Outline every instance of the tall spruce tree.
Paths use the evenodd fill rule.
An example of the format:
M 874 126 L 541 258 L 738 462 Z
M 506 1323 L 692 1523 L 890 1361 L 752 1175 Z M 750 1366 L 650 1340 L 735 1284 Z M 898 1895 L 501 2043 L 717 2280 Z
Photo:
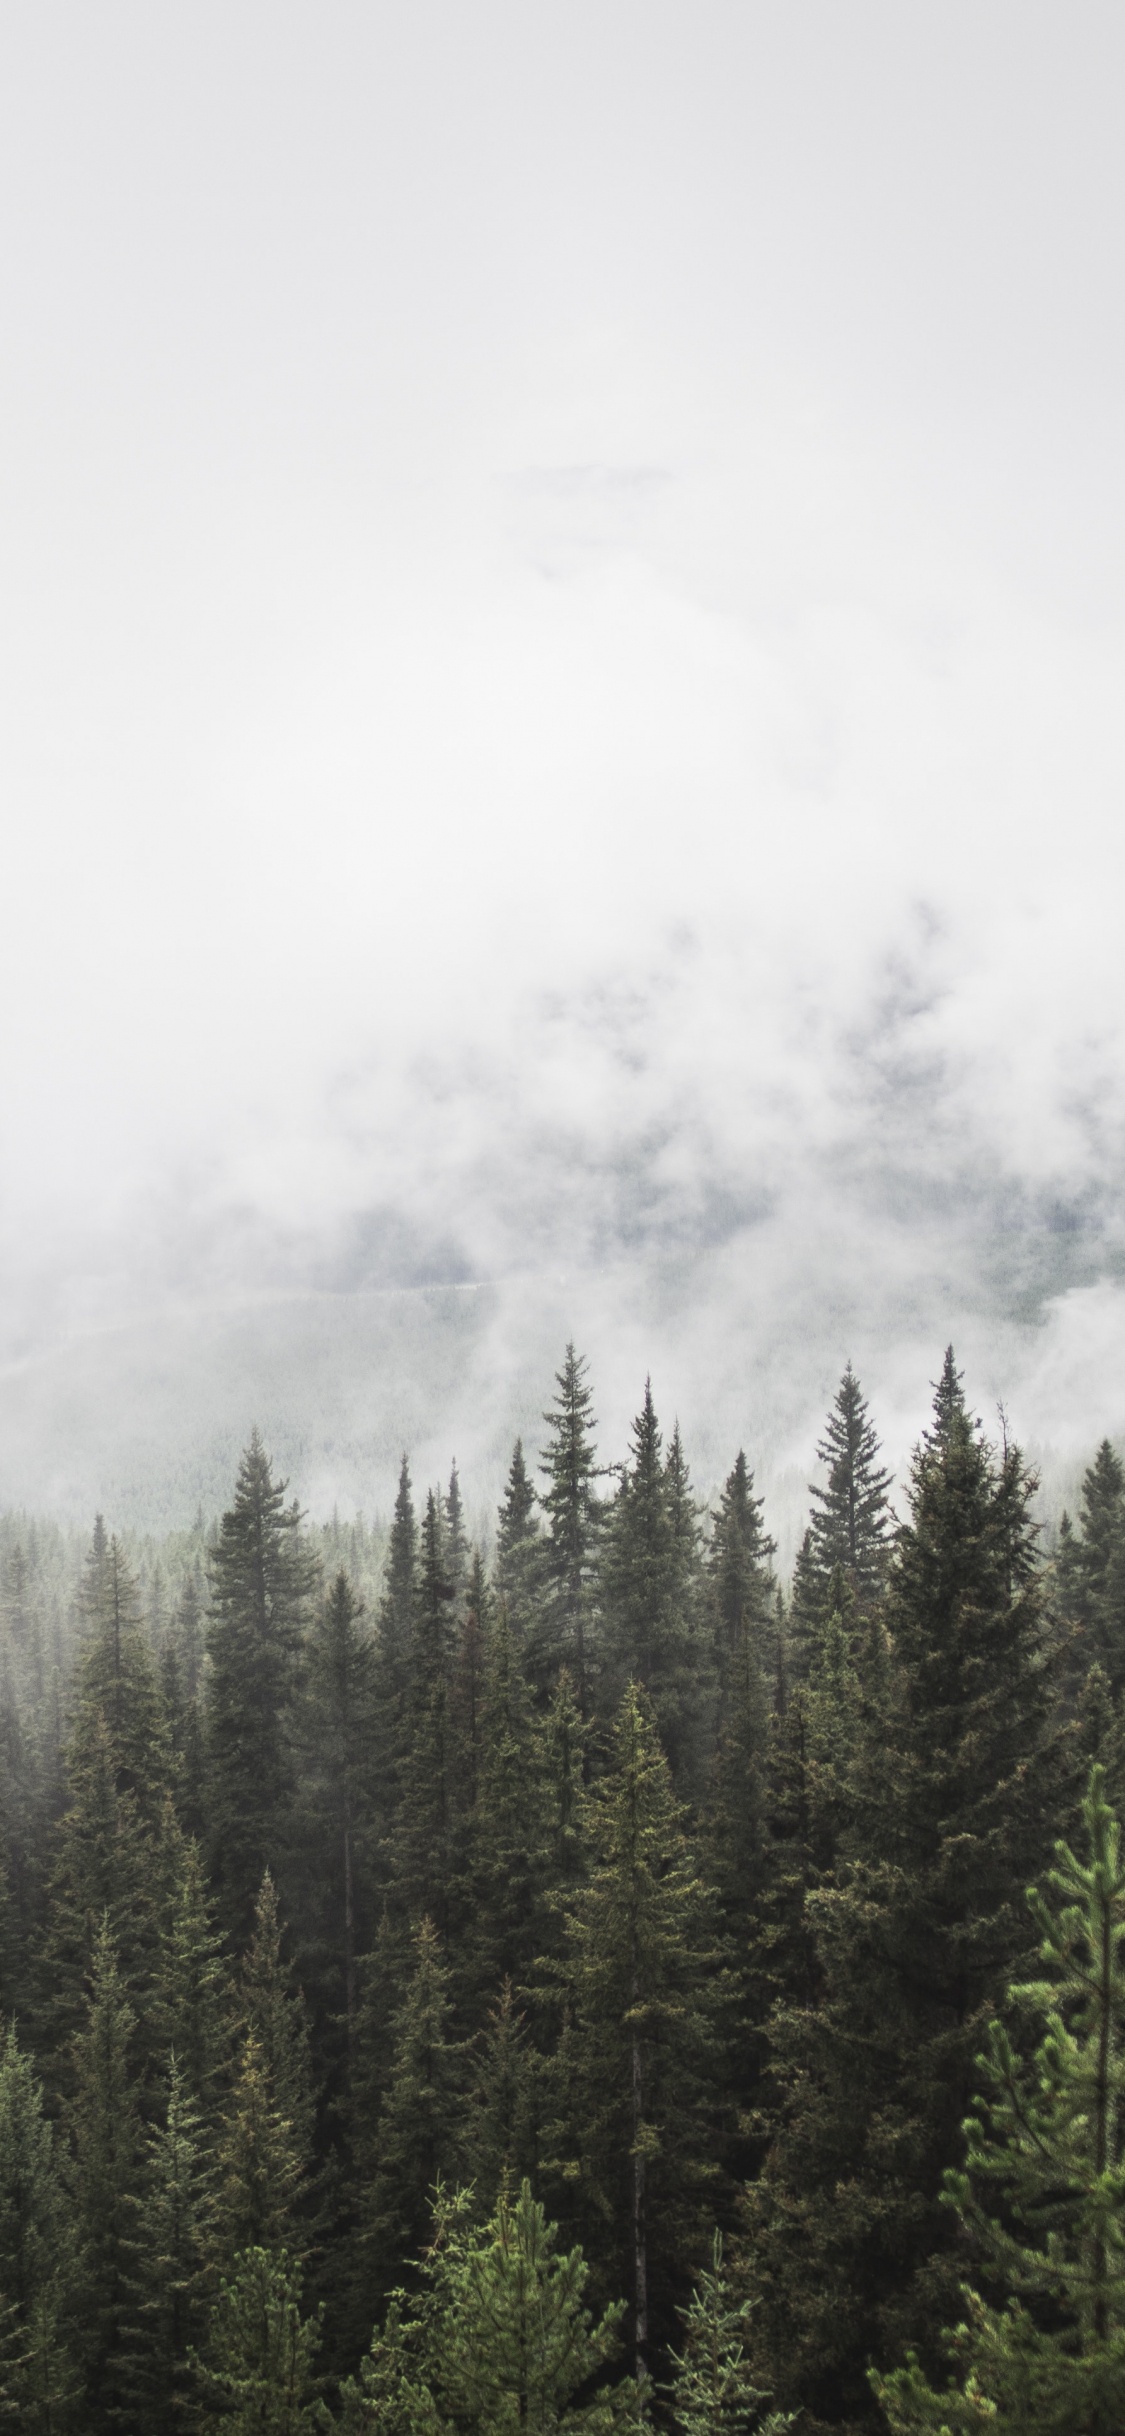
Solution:
M 213 2174 L 203 2121 L 173 2054 L 170 2060 L 162 2118 L 148 2130 L 143 2176 L 132 2195 L 133 2229 L 127 2238 L 126 2303 L 122 2384 L 129 2399 L 128 2417 L 138 2430 L 195 2428 L 196 2384 L 191 2353 L 203 2336 L 214 2283 L 215 2240 Z
M 562 1368 L 556 1375 L 557 1397 L 544 1417 L 551 1437 L 539 1460 L 547 1485 L 540 1501 L 549 1526 L 545 1553 L 546 1591 L 543 1628 L 532 1657 L 538 1680 L 548 1688 L 563 1663 L 570 1668 L 581 1718 L 591 1716 L 596 1668 L 593 1638 L 597 1557 L 604 1511 L 593 1486 L 600 1475 L 594 1438 L 593 1394 L 587 1379 L 588 1365 L 568 1342 Z
M 448 1926 L 451 1882 L 454 1874 L 454 1736 L 451 1709 L 451 1685 L 454 1651 L 453 1609 L 454 1591 L 447 1571 L 445 1541 L 439 1500 L 430 1490 L 423 1520 L 419 1571 L 410 1654 L 409 1695 L 409 1735 L 398 1827 L 397 1878 L 406 1910 L 415 1920 L 425 1912 L 443 1935 Z
M 498 1596 L 505 1602 L 511 1628 L 522 1645 L 534 1635 L 544 1582 L 544 1545 L 537 1518 L 537 1496 L 525 1462 L 522 1439 L 516 1438 L 504 1494 L 498 1511 L 495 1570 L 495 1583 Z
M 300 1808 L 304 1838 L 303 1866 L 300 1871 L 303 1942 L 323 2044 L 327 2034 L 330 2053 L 336 2053 L 329 2027 L 334 2018 L 344 2020 L 346 2061 L 354 2045 L 358 2003 L 358 1955 L 368 1942 L 372 1927 L 376 1788 L 373 1779 L 376 1651 L 364 1628 L 362 1607 L 346 1574 L 340 1570 L 320 1607 L 307 1643 L 302 1710 L 302 1786 Z
M 837 1566 L 844 1568 L 857 1602 L 865 1607 L 877 1596 L 883 1584 L 891 1547 L 893 1519 L 889 1498 L 891 1472 L 880 1463 L 880 1444 L 865 1398 L 848 1361 L 816 1452 L 827 1472 L 826 1485 L 812 1484 L 814 1507 L 810 1522 L 812 1571 L 824 1593 Z
M 776 2391 L 830 2421 L 863 2416 L 866 2363 L 914 2340 L 932 2349 L 956 2279 L 950 2222 L 940 2203 L 943 2169 L 955 2162 L 982 2025 L 1028 1945 L 1023 1888 L 1040 1864 L 1065 1792 L 1031 1501 L 1034 1483 L 1013 1447 L 997 1458 L 966 1411 L 960 1378 L 949 1352 L 935 1396 L 934 1424 L 913 1461 L 910 1522 L 900 1534 L 885 1603 L 890 1645 L 881 1681 L 877 1641 L 867 1659 L 869 1683 L 877 1684 L 846 1786 L 847 1824 L 832 1881 L 806 1897 L 820 1987 L 812 2002 L 782 2004 L 772 2024 L 773 2138 L 760 2179 L 748 2192 L 753 2268 Z
M 561 2254 L 555 2247 L 556 2231 L 524 2180 L 515 2199 L 503 2188 L 486 2225 L 472 2226 L 466 2193 L 438 2193 L 431 2239 L 421 2263 L 421 2291 L 415 2298 L 398 2291 L 356 2378 L 343 2385 L 344 2427 L 350 2436 L 371 2430 L 409 2436 L 438 2436 L 453 2427 L 475 2436 L 516 2429 L 534 2436 L 639 2436 L 643 2416 L 633 2381 L 606 2377 L 620 2347 L 621 2303 L 610 2306 L 595 2324 L 584 2299 L 589 2272 L 579 2249 Z
M 376 1641 L 374 1742 L 380 1827 L 385 1840 L 393 1835 L 404 1775 L 410 1732 L 410 1677 L 418 1583 L 418 1533 L 408 1461 L 404 1453 L 401 1464 L 386 1560 L 383 1592 L 378 1611 Z
M 424 1917 L 413 1936 L 411 1976 L 392 2023 L 393 2064 L 374 2138 L 372 2163 L 362 2202 L 362 2234 L 371 2298 L 389 2291 L 405 2261 L 416 2257 L 425 2237 L 433 2188 L 455 2168 L 459 2136 L 461 2061 L 452 2036 L 451 1974 L 432 1921 Z
M 225 1924 L 237 1939 L 246 1935 L 264 1870 L 277 1868 L 287 1850 L 295 1776 L 293 1729 L 298 1660 L 313 1580 L 311 1559 L 302 1541 L 298 1507 L 285 1504 L 285 1483 L 274 1481 L 268 1456 L 255 1429 L 241 1460 L 233 1505 L 224 1516 L 211 1559 L 211 1619 L 208 1634 L 210 1669 L 207 1715 L 207 1793 L 213 1864 Z
M 565 1901 L 565 1945 L 560 1961 L 544 1965 L 544 1980 L 562 2008 L 562 2030 L 553 2065 L 554 2114 L 544 2133 L 544 2167 L 580 2218 L 612 2288 L 630 2291 L 633 2362 L 640 2373 L 649 2365 L 650 2344 L 667 2339 L 682 2261 L 700 2230 L 713 2168 L 707 2122 L 712 2058 L 710 1983 L 716 1959 L 710 1898 L 695 1869 L 650 1707 L 635 1685 L 626 1693 L 615 1725 L 609 1772 L 589 1794 L 590 1875 Z
M 1125 1689 L 1125 1469 L 1108 1439 L 1104 1439 L 1084 1476 L 1077 1536 L 1064 1514 L 1057 1571 L 1063 1612 L 1080 1627 L 1085 1658 L 1102 1665 L 1116 1694 Z
M 0 2055 L 0 2297 L 9 2314 L 0 2377 L 0 2418 L 34 2436 L 47 2436 L 67 2424 L 67 2407 L 74 2400 L 75 2262 L 72 2228 L 57 2157 L 53 2127 L 46 2118 L 42 2094 L 29 2057 L 21 2050 L 14 2027 L 9 2028 Z
M 137 2018 L 126 1994 L 107 1922 L 99 1935 L 92 1961 L 86 2025 L 76 2044 L 76 2086 L 71 2115 L 74 2156 L 75 2218 L 79 2249 L 79 2281 L 86 2394 L 84 2425 L 96 2436 L 129 2416 L 128 2328 L 130 2309 L 130 2239 L 133 2195 L 138 2182 L 141 2146 L 139 2097 L 131 2052 Z
M 1125 2422 L 1125 1884 L 1118 1822 L 1105 1799 L 1103 1772 L 1094 1767 L 1083 1806 L 1085 1860 L 1060 1841 L 1048 1880 L 1053 1904 L 1034 1889 L 1030 1898 L 1046 1974 L 1009 1991 L 1016 2035 L 995 2019 L 977 2069 L 984 2084 L 966 2124 L 967 2164 L 946 2176 L 946 2188 L 989 2284 L 1006 2296 L 1000 2308 L 965 2286 L 965 2314 L 946 2342 L 960 2373 L 958 2384 L 936 2392 L 918 2365 L 872 2380 L 894 2431 L 961 2431 L 986 2425 L 1007 2436 L 1115 2436 Z M 1041 2032 L 1032 2056 L 1026 2053 L 1029 2018 Z
M 646 1381 L 643 1406 L 633 1425 L 630 1456 L 608 1516 L 600 1577 L 604 1622 L 604 1695 L 616 1707 L 630 1682 L 644 1685 L 673 1773 L 682 1778 L 699 1758 L 700 1710 L 699 1654 L 692 1631 L 696 1538 L 689 1525 L 690 1489 L 677 1439 L 676 1478 L 669 1479 L 650 1383 Z

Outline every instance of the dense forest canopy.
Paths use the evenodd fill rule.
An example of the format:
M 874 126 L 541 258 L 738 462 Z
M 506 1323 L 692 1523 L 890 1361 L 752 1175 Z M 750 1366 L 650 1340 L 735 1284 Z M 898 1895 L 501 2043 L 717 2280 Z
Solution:
M 588 1367 L 569 1346 L 535 1450 L 516 1444 L 488 1556 L 470 1542 L 459 1480 L 417 1490 L 404 1457 L 390 1531 L 307 1526 L 253 1433 L 222 1520 L 137 1554 L 98 1519 L 76 1576 L 60 1532 L 8 1517 L 2 1528 L 0 1703 L 0 2417 L 26 2430 L 273 2429 L 618 2429 L 649 2419 L 687 2436 L 771 2427 L 1118 2429 L 1125 2423 L 1125 2174 L 1117 2120 L 1125 2066 L 1125 1895 L 1115 1819 L 1125 1793 L 1125 1470 L 1107 1442 L 1047 1557 L 1020 1449 L 987 1440 L 949 1351 L 897 1515 L 873 1417 L 849 1366 L 826 1421 L 808 1528 L 786 1586 L 742 1450 L 708 1511 L 647 1387 L 620 1467 L 601 1463 Z

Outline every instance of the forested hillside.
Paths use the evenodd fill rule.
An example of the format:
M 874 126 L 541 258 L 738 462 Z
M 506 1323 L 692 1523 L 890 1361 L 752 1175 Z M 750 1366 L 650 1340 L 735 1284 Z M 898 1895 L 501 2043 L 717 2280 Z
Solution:
M 1120 2428 L 1125 2387 L 1125 2226 L 1117 2138 L 1124 1898 L 1111 1812 L 1125 1794 L 1125 1474 L 1107 1442 L 1048 1562 L 1031 1512 L 1035 1484 L 1015 1446 L 989 1443 L 947 1354 L 928 1427 L 896 1499 L 860 1385 L 849 1368 L 827 1419 L 809 1525 L 790 1586 L 775 1579 L 767 1521 L 743 1452 L 708 1512 L 646 1389 L 623 1468 L 603 1468 L 586 1365 L 568 1348 L 538 1448 L 515 1447 L 488 1563 L 468 1539 L 459 1485 L 415 1487 L 405 1458 L 388 1542 L 358 1527 L 308 1530 L 253 1435 L 219 1526 L 131 1555 L 99 1519 L 74 1586 L 62 1536 L 7 1522 L 3 1542 L 0 2170 L 0 2417 L 25 2430 L 378 2429 L 624 2429 L 644 2415 L 687 2436 L 755 2428 L 975 2426 L 999 2393 L 1001 2427 Z M 1067 2122 L 1065 2160 L 1011 2199 L 1025 2072 L 1039 2090 L 1038 2154 Z M 1077 1839 L 1064 1929 L 1050 1878 L 1058 1838 Z M 1055 2066 L 1032 2062 L 1056 2006 Z M 965 2120 L 979 2091 L 976 2144 L 965 2179 Z M 1101 2080 L 1081 2081 L 1096 2032 Z

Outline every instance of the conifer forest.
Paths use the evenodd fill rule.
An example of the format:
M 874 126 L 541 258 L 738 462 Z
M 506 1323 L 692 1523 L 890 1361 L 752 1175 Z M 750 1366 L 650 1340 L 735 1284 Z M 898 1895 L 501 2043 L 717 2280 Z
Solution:
M 744 1452 L 708 1503 L 646 1389 L 622 1466 L 601 1460 L 589 1367 L 568 1347 L 535 1446 L 517 1443 L 488 1545 L 472 1545 L 457 1475 L 428 1488 L 403 1463 L 390 1531 L 307 1523 L 254 1432 L 220 1520 L 142 1547 L 99 1517 L 81 1555 L 55 1526 L 10 1515 L 0 1525 L 0 1986 L 0 2422 L 26 2432 L 379 2430 L 383 2436 L 665 2430 L 672 2436 L 978 2429 L 1109 2435 L 1125 2427 L 1125 1864 L 1125 1471 L 1108 1440 L 1091 1456 L 1078 1512 L 1047 1537 L 1021 1450 L 978 1420 L 950 1350 L 907 1478 L 893 1483 L 861 1384 L 849 1366 L 825 1421 L 807 1531 L 786 1582 Z

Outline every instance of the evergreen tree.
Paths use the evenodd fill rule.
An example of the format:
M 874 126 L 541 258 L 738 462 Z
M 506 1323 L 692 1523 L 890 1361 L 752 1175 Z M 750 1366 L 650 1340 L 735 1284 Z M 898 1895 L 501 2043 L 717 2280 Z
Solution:
M 345 1573 L 340 1571 L 322 1605 L 308 1645 L 304 1705 L 304 1778 L 302 1803 L 305 1855 L 303 1902 L 305 1948 L 313 1962 L 321 2016 L 343 2016 L 349 2056 L 354 2045 L 358 2000 L 357 1958 L 370 1930 L 375 1795 L 372 1774 L 376 1652 L 362 1625 L 362 1608 Z
M 454 1657 L 452 1683 L 453 1787 L 454 1806 L 462 1818 L 470 1818 L 477 1803 L 482 1744 L 487 1654 L 492 1604 L 480 1552 L 473 1549 L 463 1615 Z
M 622 2304 L 611 2305 L 595 2325 L 584 2299 L 588 2273 L 580 2249 L 560 2254 L 555 2247 L 555 2231 L 524 2181 L 514 2202 L 503 2189 L 488 2223 L 478 2230 L 470 2226 L 466 2194 L 439 2194 L 432 2240 L 421 2263 L 422 2287 L 415 2300 L 397 2292 L 383 2330 L 377 2331 L 359 2377 L 343 2386 L 344 2429 L 352 2436 L 371 2428 L 383 2436 L 499 2436 L 607 2436 L 641 2427 L 637 2390 L 630 2380 L 607 2384 L 605 2375 L 618 2349 Z
M 825 1591 L 835 1567 L 843 1567 L 858 1603 L 865 1607 L 877 1596 L 883 1584 L 890 1552 L 893 1522 L 888 1493 L 892 1474 L 879 1462 L 880 1445 L 868 1407 L 849 1360 L 816 1451 L 827 1470 L 827 1484 L 810 1488 L 815 1504 L 810 1525 L 814 1576 Z
M 763 1501 L 753 1495 L 753 1476 L 740 1449 L 714 1514 L 707 1563 L 708 1585 L 712 1604 L 716 1653 L 721 1684 L 728 1698 L 740 1695 L 750 1665 L 763 1685 L 773 1587 L 770 1564 L 776 1546 L 763 1529 Z
M 70 2225 L 56 2161 L 52 2127 L 45 2117 L 42 2091 L 11 2027 L 0 2054 L 0 2294 L 8 2312 L 0 2380 L 0 2416 L 35 2436 L 63 2427 L 75 2390 L 72 2355 L 74 2288 L 74 2261 Z
M 562 2003 L 564 2026 L 554 2066 L 556 2112 L 544 2140 L 563 2191 L 584 2198 L 586 2224 L 611 2272 L 631 2293 L 633 2348 L 638 2372 L 646 2367 L 650 2340 L 667 2330 L 679 2261 L 699 2226 L 701 2205 L 712 2175 L 706 2113 L 712 2047 L 708 1982 L 716 1962 L 709 1899 L 696 1873 L 650 1709 L 639 1689 L 629 1688 L 616 1723 L 610 1771 L 589 1795 L 589 1830 L 594 1859 L 588 1880 L 574 1890 L 565 1907 L 565 1953 L 546 1973 Z
M 947 2174 L 946 2189 L 989 2279 L 1008 2296 L 1000 2309 L 965 2287 L 966 2316 L 948 2340 L 962 2383 L 936 2393 L 917 2365 L 872 2381 L 895 2431 L 990 2428 L 1024 2436 L 1115 2436 L 1125 2420 L 1125 1881 L 1118 1824 L 1104 1796 L 1103 1771 L 1093 1768 L 1084 1805 L 1085 1862 L 1060 1841 L 1049 1880 L 1055 1904 L 1031 1892 L 1046 1977 L 1012 1987 L 1011 2004 L 1022 2017 L 1038 2018 L 1041 2034 L 1033 2059 L 1024 2058 L 1002 2021 L 990 2023 L 988 2051 L 977 2060 L 985 2085 L 965 2126 L 968 2154 L 965 2169 Z
M 292 1975 L 281 1954 L 283 1933 L 272 1877 L 266 1871 L 255 1907 L 254 1932 L 242 1966 L 242 2029 L 257 2040 L 272 2098 L 292 2131 L 298 2153 L 305 2159 L 311 2150 L 314 2110 L 307 2016 L 302 1993 L 292 1987 Z
M 1029 1503 L 1034 1485 L 1014 1448 L 997 1460 L 968 1416 L 950 1353 L 935 1398 L 935 1422 L 914 1459 L 910 1524 L 901 1532 L 887 1596 L 889 1654 L 876 1633 L 866 1662 L 870 1708 L 846 1785 L 846 1825 L 832 1882 L 806 1898 L 820 1986 L 812 2004 L 783 2004 L 771 2026 L 774 2136 L 761 2178 L 748 2194 L 754 2274 L 776 2390 L 833 2420 L 863 2411 L 864 2362 L 914 2338 L 931 2345 L 954 2282 L 950 2229 L 939 2203 L 943 2169 L 955 2161 L 981 2026 L 1027 1945 L 1022 1889 L 1040 1860 L 1065 1789 Z
M 91 1969 L 87 2025 L 77 2043 L 76 2092 L 72 2109 L 75 2194 L 86 2375 L 86 2427 L 92 2436 L 128 2414 L 127 2326 L 129 2309 L 130 2219 L 141 2149 L 138 2095 L 130 2052 L 137 2018 L 126 1996 L 107 1922 L 99 1934 Z
M 277 1865 L 288 1844 L 287 1823 L 294 1792 L 293 1715 L 298 1657 L 312 1582 L 311 1560 L 301 1541 L 299 1509 L 284 1504 L 285 1484 L 273 1480 L 269 1459 L 255 1430 L 241 1460 L 233 1506 L 224 1516 L 211 1561 L 210 1677 L 207 1716 L 208 1801 L 213 1863 L 226 1924 L 237 1936 L 246 1932 L 264 1869 Z
M 283 2252 L 256 2245 L 241 2253 L 212 2310 L 206 2350 L 196 2364 L 203 2402 L 201 2426 L 205 2436 L 303 2436 L 334 2424 L 317 2394 L 313 2363 L 319 2346 L 319 2318 L 301 2315 L 301 2273 Z
M 390 1833 L 401 1791 L 409 1734 L 409 1688 L 417 1593 L 418 1536 L 407 1457 L 403 1454 L 388 1549 L 384 1589 L 378 1616 L 376 1681 L 375 1740 L 380 1807 L 384 1836 Z
M 716 1755 L 705 1807 L 705 1845 L 709 1874 L 720 1897 L 724 1922 L 739 1959 L 747 1957 L 764 1873 L 765 1833 L 764 1813 L 771 1689 L 767 1669 L 774 1629 L 769 1562 L 775 1546 L 762 1529 L 762 1502 L 753 1496 L 753 1476 L 740 1449 L 713 1518 L 707 1569 L 713 1634 L 721 1698 Z
M 239 2037 L 234 2080 L 219 2140 L 218 2215 L 226 2261 L 245 2248 L 292 2243 L 296 2217 L 309 2200 L 314 2114 L 307 2021 L 301 1994 L 293 1992 L 281 1951 L 282 1931 L 273 1883 L 267 1871 L 259 1892 L 253 1936 L 241 1970 Z
M 374 2273 L 374 2291 L 386 2292 L 403 2260 L 415 2254 L 424 2239 L 432 2189 L 455 2161 L 459 2124 L 458 2094 L 459 2060 L 451 2038 L 450 1976 L 433 1923 L 424 1917 L 413 1939 L 413 1968 L 407 1989 L 393 2020 L 393 2065 L 375 2139 L 374 2168 L 363 2200 L 363 2241 Z
M 590 1716 L 593 1704 L 595 1587 L 599 1536 L 604 1514 L 593 1487 L 600 1475 L 594 1440 L 593 1396 L 586 1377 L 588 1365 L 568 1342 L 562 1370 L 556 1376 L 557 1396 L 553 1407 L 544 1417 L 551 1437 L 539 1460 L 548 1485 L 540 1501 L 549 1526 L 544 1562 L 547 1582 L 543 1630 L 530 1654 L 534 1679 L 547 1688 L 564 1662 L 571 1668 L 579 1711 L 584 1722 Z
M 186 2104 L 198 2107 L 209 2120 L 216 2104 L 218 2082 L 229 2050 L 227 1977 L 199 1849 L 194 1838 L 184 1836 L 173 1818 L 168 1824 L 165 1887 L 160 1911 L 158 1945 L 151 1996 L 152 2044 L 159 2055 L 175 2054 Z
M 724 2273 L 722 2236 L 714 2233 L 710 2267 L 701 2274 L 687 2309 L 680 2313 L 684 2329 L 682 2353 L 671 2353 L 674 2376 L 668 2392 L 678 2436 L 746 2436 L 753 2427 L 763 2436 L 780 2436 L 792 2423 L 792 2416 L 773 2413 L 762 2419 L 761 2406 L 768 2398 L 755 2383 L 748 2348 L 752 2304 L 737 2300 Z
M 548 1804 L 528 1688 L 522 1674 L 505 1607 L 501 1606 L 489 1631 L 482 1712 L 479 1786 L 472 1824 L 471 1860 L 472 1934 L 468 1974 L 476 1991 L 495 1991 L 506 1976 L 524 1983 L 542 1941 L 542 1895 L 548 1868 Z
M 1058 1568 L 1060 1592 L 1065 1611 L 1080 1627 L 1088 1657 L 1102 1665 L 1116 1694 L 1125 1689 L 1125 1471 L 1109 1440 L 1104 1439 L 1083 1479 L 1078 1538 L 1064 1515 Z
M 673 1773 L 682 1777 L 697 1753 L 699 1725 L 699 1669 L 691 1629 L 691 1605 L 696 1548 L 683 1511 L 691 1496 L 678 1447 L 675 1494 L 665 1464 L 650 1382 L 646 1381 L 643 1407 L 633 1424 L 630 1461 L 622 1473 L 619 1490 L 609 1513 L 601 1572 L 601 1588 L 605 1619 L 605 1691 L 618 1702 L 628 1682 L 642 1683 L 648 1695 Z
M 447 1926 L 450 1883 L 453 1872 L 453 1739 L 451 1704 L 453 1588 L 446 1569 L 444 1536 L 438 1500 L 432 1491 L 428 1494 L 423 1527 L 416 1609 L 410 1655 L 409 1736 L 399 1828 L 398 1877 L 407 1909 L 415 1918 L 426 1912 L 444 1933 Z
M 492 2205 L 501 2191 L 534 2170 L 537 2163 L 536 2053 L 531 2045 L 528 2018 L 519 2008 L 512 1984 L 507 1978 L 469 2050 L 469 2074 L 461 2148 L 466 2179 L 478 2199 Z
M 457 1467 L 454 1461 L 446 1494 L 443 1501 L 444 1566 L 454 1609 L 453 1622 L 458 1625 L 462 1618 L 468 1582 L 469 1550 Z
M 131 2262 L 126 2277 L 129 2298 L 122 2382 L 129 2396 L 133 2423 L 140 2429 L 191 2429 L 195 2422 L 192 2350 L 202 2337 L 213 2283 L 214 2229 L 213 2174 L 206 2146 L 203 2120 L 173 2054 L 170 2060 L 164 2118 L 150 2129 L 141 2191 L 132 2195 L 134 2230 L 126 2245 Z
M 545 1550 L 537 1519 L 537 1498 L 525 1461 L 521 1438 L 516 1438 L 504 1495 L 498 1513 L 495 1572 L 496 1592 L 505 1603 L 511 1628 L 519 1643 L 533 1641 L 543 1592 Z

